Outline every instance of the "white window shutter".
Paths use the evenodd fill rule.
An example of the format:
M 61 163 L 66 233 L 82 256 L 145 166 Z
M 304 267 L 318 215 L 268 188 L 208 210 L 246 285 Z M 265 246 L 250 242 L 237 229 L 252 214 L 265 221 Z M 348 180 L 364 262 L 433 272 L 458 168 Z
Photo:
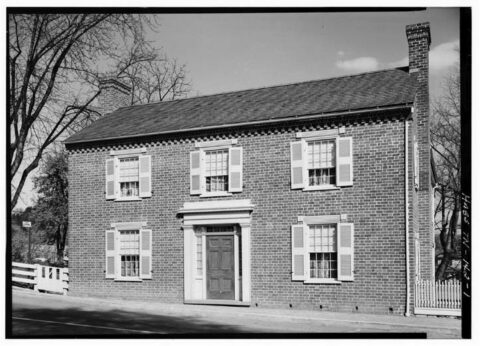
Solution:
M 105 258 L 106 262 L 105 271 L 105 278 L 115 278 L 115 259 L 116 255 L 115 244 L 115 235 L 116 231 L 112 230 L 107 230 L 105 233 L 105 242 L 106 256 Z
M 306 256 L 307 252 L 306 245 L 307 238 L 306 237 L 306 227 L 303 225 L 292 225 L 291 229 L 292 235 L 291 239 L 292 253 L 292 280 L 297 281 L 303 281 L 307 278 L 306 273 L 307 268 L 306 265 Z
M 115 175 L 116 167 L 116 160 L 117 159 L 113 158 L 111 159 L 107 159 L 105 168 L 106 172 L 106 180 L 105 191 L 106 199 L 108 200 L 117 198 L 116 197 L 116 189 L 117 191 Z
M 152 230 L 146 229 L 141 229 L 140 232 L 140 278 L 145 279 L 152 279 Z
M 419 186 L 419 157 L 418 148 L 418 144 L 415 140 L 414 145 L 414 184 L 417 189 Z
M 197 195 L 203 193 L 201 188 L 202 184 L 201 159 L 201 151 L 194 151 L 190 153 L 190 195 Z
M 337 156 L 337 186 L 353 186 L 353 162 L 352 141 L 352 137 L 338 137 L 337 140 Z
M 233 147 L 229 149 L 229 161 L 228 174 L 229 192 L 242 192 L 243 182 L 243 151 L 241 147 Z
M 354 277 L 354 227 L 353 223 L 338 223 L 337 238 L 338 274 L 338 280 L 343 281 L 353 281 Z
M 152 188 L 151 169 L 151 155 L 140 155 L 139 158 L 139 197 L 151 197 L 152 193 L 151 192 Z
M 305 179 L 304 158 L 305 155 L 304 150 L 304 146 L 301 140 L 296 142 L 290 142 L 291 156 L 291 189 L 304 189 L 304 184 Z

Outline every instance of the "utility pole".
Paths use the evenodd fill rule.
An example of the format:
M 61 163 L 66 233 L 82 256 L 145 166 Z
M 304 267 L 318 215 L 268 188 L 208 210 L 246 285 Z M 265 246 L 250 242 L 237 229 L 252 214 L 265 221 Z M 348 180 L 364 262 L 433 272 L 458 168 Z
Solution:
M 28 263 L 30 263 L 32 262 L 31 257 L 31 222 L 27 221 L 23 221 L 22 223 L 22 227 L 28 229 Z

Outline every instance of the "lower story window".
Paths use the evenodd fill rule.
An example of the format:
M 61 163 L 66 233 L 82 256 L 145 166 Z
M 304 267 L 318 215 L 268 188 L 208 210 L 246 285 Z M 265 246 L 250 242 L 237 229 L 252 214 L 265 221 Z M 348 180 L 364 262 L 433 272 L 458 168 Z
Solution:
M 121 269 L 120 274 L 121 277 L 139 277 L 139 254 L 140 250 L 139 241 L 139 230 L 130 230 L 128 231 L 120 231 L 120 249 L 119 249 Z
M 310 272 L 310 278 L 328 278 L 337 279 L 337 263 L 336 224 L 330 224 L 328 225 L 309 225 L 309 250 Z

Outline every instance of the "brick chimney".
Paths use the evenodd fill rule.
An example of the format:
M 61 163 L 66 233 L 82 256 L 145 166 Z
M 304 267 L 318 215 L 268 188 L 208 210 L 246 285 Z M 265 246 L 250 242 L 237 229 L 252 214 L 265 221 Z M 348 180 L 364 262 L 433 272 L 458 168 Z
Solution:
M 431 180 L 431 168 L 429 98 L 429 52 L 431 40 L 430 29 L 430 24 L 427 22 L 417 24 L 407 25 L 406 29 L 409 51 L 409 73 L 416 75 L 418 86 L 414 105 L 413 126 L 413 134 L 416 138 L 418 143 L 419 180 L 418 189 L 418 225 L 420 248 L 420 274 L 423 279 L 434 279 L 434 255 L 433 208 L 433 190 Z
M 131 89 L 129 86 L 124 83 L 113 77 L 106 77 L 100 80 L 101 93 L 98 97 L 98 107 L 102 115 L 108 114 L 121 107 L 130 105 Z

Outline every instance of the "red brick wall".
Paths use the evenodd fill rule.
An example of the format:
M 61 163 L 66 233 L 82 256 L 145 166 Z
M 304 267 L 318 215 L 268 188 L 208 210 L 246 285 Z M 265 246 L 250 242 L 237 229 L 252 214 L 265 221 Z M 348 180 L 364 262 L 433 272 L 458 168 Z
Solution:
M 149 299 L 167 302 L 183 302 L 183 243 L 182 218 L 176 214 L 186 201 L 213 200 L 189 195 L 189 152 L 194 150 L 194 141 L 227 138 L 237 138 L 244 151 L 244 191 L 231 197 L 214 198 L 218 200 L 235 199 L 250 199 L 255 206 L 252 216 L 251 243 L 252 304 L 260 306 L 273 306 L 316 309 L 353 311 L 385 313 L 404 313 L 406 297 L 404 139 L 404 115 L 396 114 L 383 121 L 374 118 L 338 119 L 334 122 L 310 123 L 295 127 L 282 126 L 200 134 L 153 138 L 144 143 L 116 142 L 113 147 L 106 144 L 70 148 L 69 163 L 70 200 L 69 205 L 70 228 L 69 232 L 70 294 Z M 297 223 L 298 215 L 331 215 L 348 214 L 348 221 L 355 224 L 355 280 L 337 285 L 291 282 L 291 241 L 290 226 Z M 306 192 L 290 189 L 290 142 L 295 140 L 295 131 L 340 126 L 339 120 L 346 126 L 346 135 L 353 138 L 354 185 L 339 190 Z M 110 222 L 146 221 L 153 232 L 153 279 L 140 282 L 116 282 L 105 278 L 105 230 L 110 227 Z M 105 200 L 105 161 L 111 149 L 123 149 L 134 145 L 146 146 L 148 154 L 152 155 L 152 177 L 153 197 L 142 201 L 118 202 Z

